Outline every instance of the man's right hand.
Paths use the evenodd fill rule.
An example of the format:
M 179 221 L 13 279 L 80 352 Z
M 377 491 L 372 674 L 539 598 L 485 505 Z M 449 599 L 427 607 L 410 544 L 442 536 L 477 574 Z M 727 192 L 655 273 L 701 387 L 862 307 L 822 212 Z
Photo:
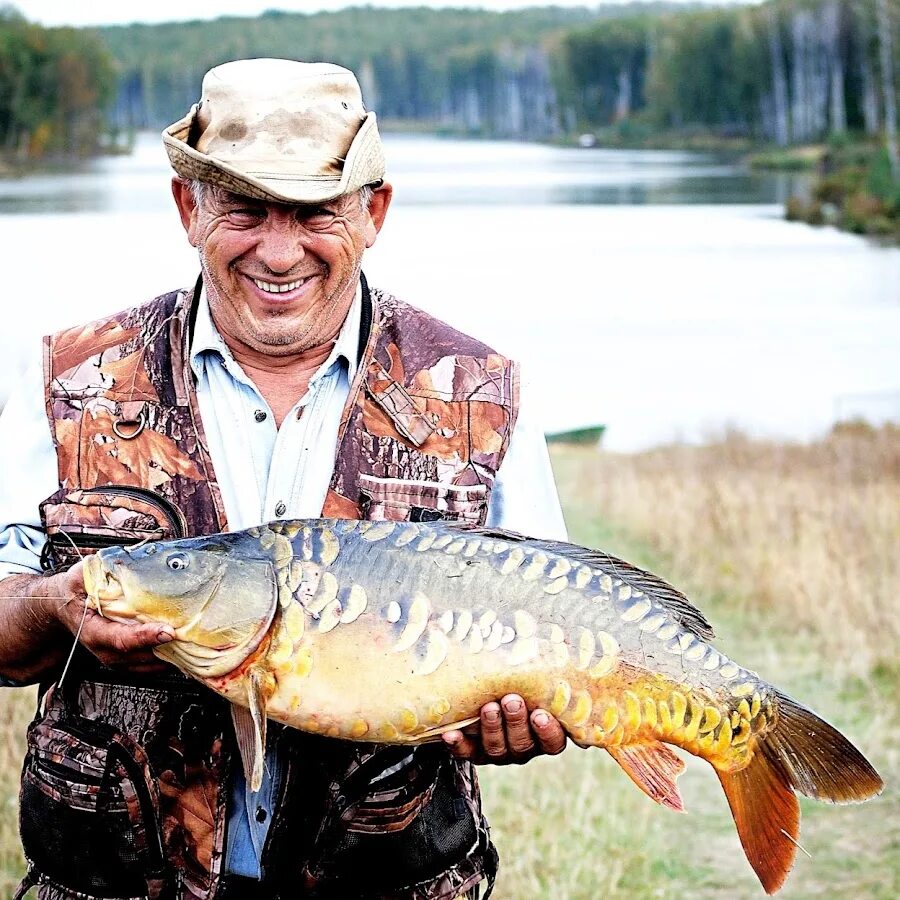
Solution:
M 83 575 L 83 562 L 79 562 L 67 571 L 48 578 L 47 602 L 55 605 L 55 615 L 59 622 L 74 636 L 105 666 L 126 669 L 133 672 L 146 673 L 163 671 L 169 666 L 153 655 L 152 648 L 172 640 L 174 636 L 172 626 L 155 623 L 122 623 L 107 619 L 93 610 L 86 608 L 86 594 Z
M 82 563 L 78 563 L 67 571 L 53 576 L 17 575 L 0 580 L 0 675 L 15 683 L 26 684 L 36 682 L 54 674 L 66 660 L 77 635 L 80 643 L 105 665 L 144 674 L 164 671 L 167 665 L 152 654 L 152 648 L 173 639 L 172 626 L 155 623 L 138 624 L 114 622 L 87 608 Z

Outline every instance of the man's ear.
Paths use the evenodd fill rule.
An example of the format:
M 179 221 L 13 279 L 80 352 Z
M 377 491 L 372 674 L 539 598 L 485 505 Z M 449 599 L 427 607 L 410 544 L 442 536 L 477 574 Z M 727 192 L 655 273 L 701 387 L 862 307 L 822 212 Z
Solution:
M 198 210 L 192 191 L 188 182 L 175 176 L 171 183 L 171 188 L 179 213 L 182 224 L 188 236 L 188 239 L 192 246 L 197 246 L 196 238 Z
M 393 189 L 390 183 L 385 182 L 374 191 L 368 209 L 368 219 L 366 227 L 366 247 L 372 247 L 383 225 L 391 202 Z

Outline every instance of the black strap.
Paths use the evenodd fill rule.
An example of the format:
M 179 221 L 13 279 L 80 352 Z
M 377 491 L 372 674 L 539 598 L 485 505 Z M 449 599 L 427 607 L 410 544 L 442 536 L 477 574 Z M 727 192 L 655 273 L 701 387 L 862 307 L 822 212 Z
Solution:
M 361 362 L 370 336 L 373 318 L 373 305 L 366 277 L 361 271 L 360 278 L 362 306 L 357 358 L 357 366 Z

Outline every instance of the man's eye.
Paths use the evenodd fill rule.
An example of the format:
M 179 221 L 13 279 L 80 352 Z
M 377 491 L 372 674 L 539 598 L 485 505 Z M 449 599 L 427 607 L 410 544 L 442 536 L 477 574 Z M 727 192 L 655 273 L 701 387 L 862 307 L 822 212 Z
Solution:
M 322 230 L 326 229 L 332 225 L 337 217 L 337 214 L 333 211 L 322 208 L 300 213 L 298 217 L 303 225 L 310 230 Z
M 238 208 L 229 210 L 226 214 L 229 221 L 234 224 L 243 226 L 254 225 L 261 221 L 266 216 L 263 210 L 251 208 Z

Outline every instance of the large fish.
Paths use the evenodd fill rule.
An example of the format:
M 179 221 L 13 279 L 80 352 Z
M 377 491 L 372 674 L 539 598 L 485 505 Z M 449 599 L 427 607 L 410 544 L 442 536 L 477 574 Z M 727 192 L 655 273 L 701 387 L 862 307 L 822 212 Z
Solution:
M 653 575 L 607 555 L 568 544 L 534 540 L 512 533 L 441 523 L 362 522 L 353 520 L 283 521 L 241 532 L 102 551 L 87 561 L 84 578 L 93 608 L 117 620 L 161 621 L 173 625 L 176 638 L 155 652 L 234 703 L 237 738 L 252 787 L 260 783 L 266 717 L 309 732 L 357 741 L 420 743 L 477 720 L 480 706 L 509 692 L 521 693 L 529 708 L 548 708 L 578 745 L 603 747 L 643 791 L 667 808 L 683 809 L 675 780 L 685 765 L 665 744 L 673 744 L 713 765 L 726 794 L 747 858 L 769 894 L 780 888 L 793 862 L 800 810 L 794 792 L 833 802 L 860 801 L 881 791 L 882 779 L 849 741 L 820 718 L 712 647 L 710 625 L 682 594 Z

